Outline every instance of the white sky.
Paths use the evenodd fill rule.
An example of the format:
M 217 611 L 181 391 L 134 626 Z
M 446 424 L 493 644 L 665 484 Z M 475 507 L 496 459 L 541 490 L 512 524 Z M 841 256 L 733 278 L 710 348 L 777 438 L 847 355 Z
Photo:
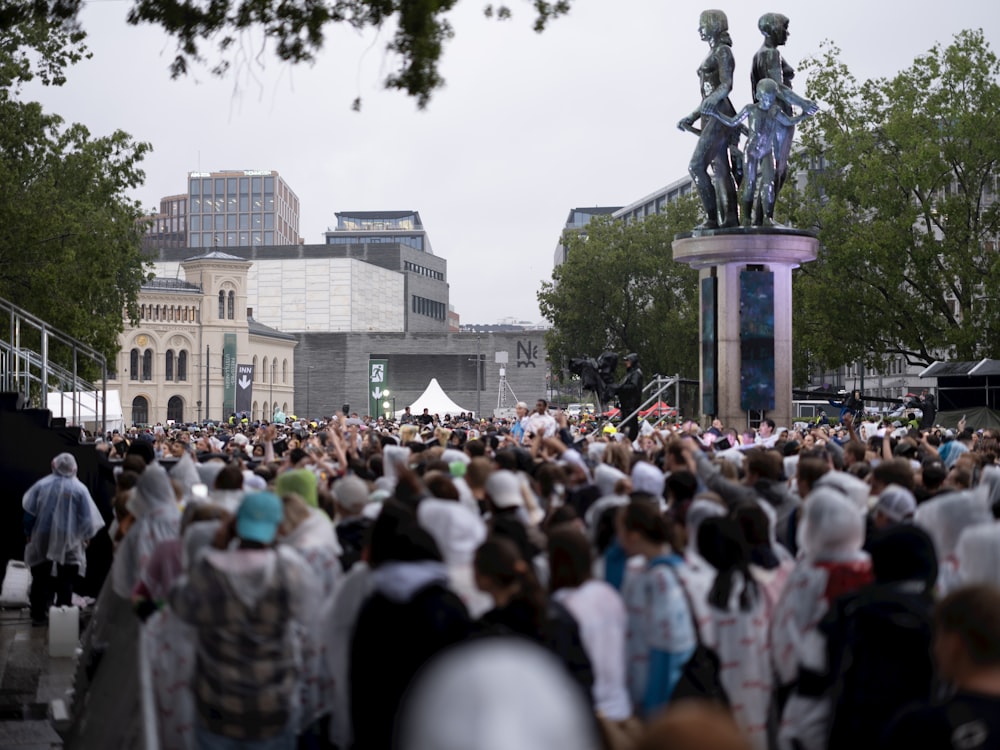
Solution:
M 391 61 L 382 51 L 391 34 L 331 28 L 317 64 L 292 67 L 264 54 L 261 64 L 244 65 L 221 81 L 199 66 L 184 79 L 170 80 L 168 69 L 176 44 L 156 27 L 130 27 L 124 22 L 131 0 L 92 0 L 81 15 L 94 57 L 70 70 L 67 86 L 57 90 L 31 89 L 27 93 L 69 121 L 82 122 L 97 136 L 120 128 L 155 148 L 144 162 L 146 183 L 136 196 L 146 208 L 156 209 L 161 196 L 185 192 L 187 171 L 231 169 L 277 169 L 301 201 L 300 233 L 307 243 L 320 243 L 337 210 L 419 210 L 436 254 L 447 259 L 451 301 L 464 323 L 488 323 L 507 317 L 540 322 L 536 294 L 542 281 L 551 277 L 553 251 L 570 207 L 627 204 L 684 175 L 695 138 L 675 129 L 675 123 L 699 103 L 696 70 L 708 48 L 697 35 L 698 15 L 708 4 L 684 0 L 574 0 L 571 12 L 540 35 L 532 32 L 533 11 L 527 0 L 507 0 L 515 17 L 504 23 L 482 17 L 486 0 L 463 0 L 450 15 L 456 34 L 446 48 L 441 71 L 447 82 L 423 112 L 404 94 L 381 88 Z M 749 63 L 761 40 L 755 21 L 765 11 L 783 12 L 792 19 L 785 57 L 795 65 L 828 38 L 842 49 L 842 59 L 858 79 L 892 75 L 937 42 L 946 44 L 963 28 L 982 28 L 995 53 L 1000 53 L 1000 4 L 992 0 L 842 0 L 830 3 L 796 0 L 780 6 L 754 1 L 722 7 L 728 14 L 737 66 L 734 103 L 738 108 L 750 100 Z M 243 40 L 250 58 L 261 45 L 258 33 Z M 359 94 L 364 101 L 360 114 L 349 108 Z M 794 87 L 804 91 L 805 79 L 799 76 Z

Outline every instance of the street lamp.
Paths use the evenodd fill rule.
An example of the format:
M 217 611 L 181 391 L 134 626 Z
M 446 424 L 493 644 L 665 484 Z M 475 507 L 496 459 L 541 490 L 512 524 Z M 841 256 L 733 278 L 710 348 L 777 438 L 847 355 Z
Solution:
M 382 395 L 385 400 L 383 403 L 383 407 L 387 421 L 389 418 L 389 411 L 391 406 L 394 406 L 394 397 L 390 403 L 390 391 L 387 389 L 382 391 Z

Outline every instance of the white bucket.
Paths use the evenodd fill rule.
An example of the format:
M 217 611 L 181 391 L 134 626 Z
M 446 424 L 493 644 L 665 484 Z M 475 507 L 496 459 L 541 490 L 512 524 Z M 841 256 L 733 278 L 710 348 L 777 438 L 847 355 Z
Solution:
M 49 611 L 49 624 L 48 628 L 49 642 L 49 656 L 56 658 L 74 658 L 79 639 L 79 609 L 74 606 L 52 606 Z

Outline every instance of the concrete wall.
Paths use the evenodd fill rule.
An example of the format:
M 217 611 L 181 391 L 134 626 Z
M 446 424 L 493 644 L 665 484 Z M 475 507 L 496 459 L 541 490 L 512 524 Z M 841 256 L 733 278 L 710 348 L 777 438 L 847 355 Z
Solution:
M 498 402 L 501 366 L 495 363 L 496 352 L 508 351 L 507 382 L 519 400 L 531 402 L 540 397 L 547 397 L 546 382 L 547 364 L 542 331 L 491 334 L 449 333 L 409 333 L 403 334 L 367 333 L 297 333 L 295 386 L 295 403 L 300 417 L 306 412 L 311 417 L 328 416 L 346 403 L 361 415 L 368 411 L 368 359 L 388 359 L 385 387 L 392 393 L 398 411 L 421 395 L 431 379 L 436 377 L 447 394 L 462 407 L 491 415 Z M 482 362 L 481 389 L 476 388 L 477 339 Z M 505 390 L 506 406 L 513 407 L 515 400 L 510 390 Z

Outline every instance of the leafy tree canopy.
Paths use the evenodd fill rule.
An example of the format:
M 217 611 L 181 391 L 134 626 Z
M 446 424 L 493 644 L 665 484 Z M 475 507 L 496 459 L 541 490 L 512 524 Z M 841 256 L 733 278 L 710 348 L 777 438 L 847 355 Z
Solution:
M 207 62 L 205 48 L 214 44 L 219 56 L 210 69 L 217 75 L 225 75 L 232 63 L 233 52 L 240 33 L 259 29 L 275 46 L 275 54 L 282 60 L 294 63 L 313 62 L 324 43 L 327 29 L 331 24 L 346 24 L 356 29 L 379 28 L 394 22 L 396 30 L 387 47 L 388 52 L 398 58 L 398 64 L 385 80 L 386 87 L 402 90 L 416 99 L 419 107 L 426 107 L 434 91 L 444 84 L 438 68 L 445 43 L 454 35 L 447 16 L 459 0 L 214 0 L 197 3 L 190 0 L 132 0 L 127 19 L 132 24 L 150 23 L 161 27 L 177 40 L 177 53 L 169 68 L 174 78 L 184 75 L 192 62 L 202 64 Z M 75 19 L 83 0 L 0 0 L 0 32 L 13 20 L 39 19 L 66 22 Z M 549 20 L 569 12 L 571 0 L 531 0 L 535 13 L 534 29 L 541 32 Z M 512 15 L 509 6 L 489 4 L 483 7 L 486 16 L 506 19 Z M 360 108 L 360 100 L 354 100 L 355 109 Z
M 142 183 L 144 176 L 137 166 L 150 147 L 121 131 L 95 139 L 82 124 L 66 124 L 60 117 L 44 112 L 40 104 L 19 100 L 20 85 L 36 76 L 49 86 L 64 83 L 66 67 L 86 54 L 82 33 L 71 26 L 27 16 L 0 38 L 0 196 L 0 295 L 112 358 L 118 352 L 118 335 L 123 329 L 123 310 L 136 320 L 138 292 L 145 275 L 140 249 L 142 212 L 138 203 L 128 198 L 126 193 Z M 0 4 L 0 18 L 8 19 L 10 7 Z
M 997 199 L 1000 156 L 1000 64 L 980 31 L 963 31 L 947 46 L 937 45 L 896 76 L 858 83 L 839 58 L 839 50 L 831 45 L 803 66 L 809 71 L 808 95 L 821 103 L 821 112 L 802 126 L 804 157 L 811 170 L 807 188 L 789 202 L 794 223 L 818 227 L 822 248 L 818 261 L 804 265 L 795 279 L 797 364 L 828 369 L 859 360 L 878 367 L 887 357 L 903 355 L 912 365 L 944 358 L 967 360 L 1000 356 L 1000 255 L 997 251 L 1000 209 Z
M 698 371 L 698 309 L 697 271 L 673 261 L 671 244 L 676 232 L 687 231 L 698 222 L 699 204 L 690 196 L 668 206 L 664 213 L 628 223 L 605 216 L 592 218 L 583 233 L 567 231 L 563 241 L 568 253 L 566 261 L 553 271 L 552 281 L 543 283 L 538 297 L 542 314 L 553 326 L 546 336 L 546 344 L 553 369 L 565 369 L 572 358 L 582 356 L 596 357 L 605 350 L 638 353 L 645 373 L 696 375 Z

